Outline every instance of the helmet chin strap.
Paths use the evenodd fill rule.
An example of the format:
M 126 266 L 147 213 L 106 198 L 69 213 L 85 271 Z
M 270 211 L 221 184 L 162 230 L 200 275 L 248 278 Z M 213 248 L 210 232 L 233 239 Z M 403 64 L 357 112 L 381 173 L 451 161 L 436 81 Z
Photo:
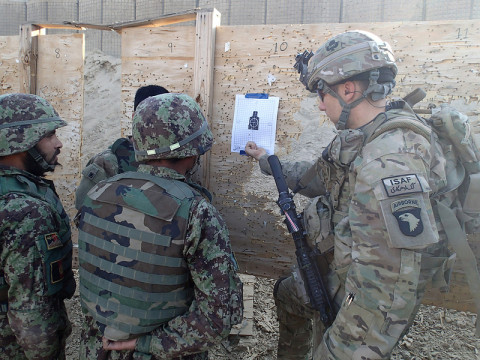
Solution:
M 364 92 L 361 97 L 348 105 L 339 95 L 335 94 L 335 96 L 338 100 L 339 101 L 341 106 L 342 106 L 342 111 L 340 115 L 339 119 L 336 125 L 337 130 L 342 130 L 346 129 L 347 125 L 347 124 L 351 110 L 359 104 L 366 98 L 366 94 Z
M 370 94 L 372 94 L 372 100 L 376 101 L 386 97 L 390 93 L 392 89 L 395 85 L 395 81 L 384 84 L 378 84 L 377 80 L 378 80 L 380 74 L 378 69 L 370 70 L 369 77 L 369 85 L 367 89 L 363 92 L 361 97 L 348 105 L 335 91 L 333 91 L 327 84 L 323 83 L 323 90 L 327 92 L 336 98 L 339 102 L 342 107 L 342 111 L 335 127 L 339 130 L 344 130 L 347 126 L 347 124 L 351 110 L 363 101 Z
M 348 118 L 349 120 L 350 111 L 359 104 L 367 97 L 367 93 L 363 92 L 361 97 L 349 104 L 348 104 L 334 91 L 327 85 L 323 84 L 322 90 L 327 93 L 328 93 L 337 99 L 342 107 L 342 111 L 340 115 L 339 119 L 336 125 L 336 129 L 340 130 L 344 130 L 347 126 Z
M 50 171 L 54 171 L 56 165 L 52 165 L 48 164 L 44 158 L 36 148 L 37 147 L 32 147 L 34 148 L 29 149 L 28 152 L 32 157 L 34 160 L 45 172 Z

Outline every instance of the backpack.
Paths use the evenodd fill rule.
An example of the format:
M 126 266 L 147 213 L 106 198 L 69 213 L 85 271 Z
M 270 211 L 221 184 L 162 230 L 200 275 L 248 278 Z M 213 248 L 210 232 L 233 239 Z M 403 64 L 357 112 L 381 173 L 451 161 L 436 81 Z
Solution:
M 480 233 L 480 151 L 472 132 L 468 117 L 448 104 L 441 104 L 439 108 L 431 108 L 431 117 L 427 119 L 418 117 L 426 123 L 437 135 L 446 158 L 448 168 L 450 168 L 447 186 L 436 197 L 447 192 L 457 190 L 459 203 L 455 204 L 457 217 L 465 234 Z M 418 88 L 403 99 L 412 107 L 427 95 L 422 89 Z

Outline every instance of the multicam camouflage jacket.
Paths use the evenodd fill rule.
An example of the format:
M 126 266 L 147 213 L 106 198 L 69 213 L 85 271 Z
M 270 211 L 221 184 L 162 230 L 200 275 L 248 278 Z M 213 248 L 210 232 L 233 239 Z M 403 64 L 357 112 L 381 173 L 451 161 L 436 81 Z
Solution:
M 451 267 L 452 258 L 449 254 L 443 229 L 432 208 L 430 196 L 446 185 L 446 175 L 441 150 L 436 144 L 432 144 L 423 136 L 407 128 L 392 128 L 370 142 L 366 141 L 381 124 L 400 117 L 406 120 L 417 121 L 410 108 L 398 102 L 397 107 L 393 107 L 359 130 L 341 130 L 324 152 L 322 157 L 313 165 L 306 162 L 282 163 L 288 186 L 306 196 L 317 199 L 318 195 L 328 195 L 332 206 L 333 240 L 334 259 L 330 267 L 334 270 L 329 276 L 330 286 L 338 291 L 344 299 L 339 309 L 333 325 L 327 329 L 320 347 L 314 351 L 314 359 L 388 359 L 392 350 L 411 324 L 420 304 L 427 282 L 433 279 L 438 286 L 447 284 L 443 270 Z M 263 173 L 271 174 L 265 155 L 259 160 Z M 305 181 L 301 180 L 305 174 L 312 171 L 316 174 Z M 337 287 L 332 286 L 334 282 L 339 283 Z
M 104 242 L 103 250 L 99 249 L 103 258 L 115 263 L 112 269 L 120 265 L 135 271 L 150 269 L 153 265 L 158 271 L 154 274 L 141 275 L 158 278 L 164 275 L 160 271 L 165 264 L 148 263 L 144 255 L 140 254 L 138 260 L 133 262 L 127 257 L 138 248 L 142 254 L 156 254 L 151 258 L 176 258 L 178 250 L 182 261 L 177 265 L 172 264 L 165 279 L 174 271 L 179 276 L 187 275 L 187 287 L 193 295 L 185 298 L 188 302 L 182 312 L 148 333 L 138 337 L 135 351 L 107 352 L 102 349 L 103 324 L 96 322 L 89 311 L 88 292 L 82 304 L 86 315 L 79 359 L 207 359 L 207 349 L 228 335 L 233 324 L 240 323 L 243 314 L 242 285 L 236 272 L 237 266 L 231 249 L 226 225 L 217 210 L 197 192 L 191 188 L 195 195 L 187 213 L 177 220 L 177 214 L 166 226 L 158 217 L 165 218 L 172 200 L 162 203 L 151 203 L 148 199 L 165 197 L 163 189 L 152 176 L 170 184 L 182 182 L 181 190 L 185 185 L 185 177 L 170 169 L 145 165 L 140 165 L 136 173 L 125 173 L 100 184 L 92 189 L 81 211 L 80 229 L 98 238 L 98 234 L 88 225 L 94 223 L 86 217 L 101 217 L 131 231 L 132 237 L 128 238 L 123 230 L 115 230 L 116 234 L 95 241 L 95 243 Z M 80 254 L 81 267 L 87 271 L 80 271 L 81 294 L 83 285 L 91 281 L 89 255 L 96 252 L 93 237 L 81 235 L 85 240 L 79 241 L 80 251 L 85 251 L 85 255 Z M 172 237 L 171 246 L 152 245 L 151 241 L 135 240 L 134 231 L 159 238 Z M 121 254 L 107 253 L 112 243 L 120 243 L 126 250 Z M 112 283 L 123 285 L 133 280 L 105 274 L 103 278 L 112 278 Z M 180 294 L 185 285 L 181 282 L 167 286 Z M 176 304 L 173 300 L 166 303 L 173 310 L 185 301 L 178 297 Z M 111 291 L 101 291 L 98 297 L 119 298 Z M 187 220 L 184 235 L 182 222 L 185 215 Z M 152 293 L 160 286 L 150 285 Z M 112 206 L 107 204 L 112 199 L 117 199 Z M 137 284 L 136 291 L 141 290 L 141 285 Z M 128 306 L 134 306 L 130 300 Z M 132 322 L 125 317 L 125 322 Z M 109 188 L 118 190 L 110 192 Z M 158 229 L 161 224 L 163 231 Z
M 76 191 L 75 204 L 76 209 L 79 210 L 82 205 L 83 200 L 90 189 L 99 182 L 115 175 L 129 171 L 135 171 L 139 165 L 135 160 L 135 156 L 133 146 L 130 140 L 126 138 L 119 138 L 107 149 L 102 152 L 97 154 L 89 160 L 85 168 L 82 172 L 82 178 Z
M 72 248 L 69 221 L 51 182 L 14 168 L 0 167 L 0 359 L 64 359 L 65 340 L 72 331 L 63 300 L 73 295 L 75 284 L 71 267 L 71 254 Z

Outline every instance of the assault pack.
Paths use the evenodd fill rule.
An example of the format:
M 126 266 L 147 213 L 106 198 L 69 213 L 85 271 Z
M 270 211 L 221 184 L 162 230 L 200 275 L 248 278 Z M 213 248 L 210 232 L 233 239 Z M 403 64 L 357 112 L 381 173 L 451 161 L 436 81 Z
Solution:
M 447 185 L 432 198 L 438 198 L 443 194 L 457 190 L 458 196 L 457 202 L 446 205 L 454 210 L 464 234 L 480 233 L 480 152 L 479 147 L 474 137 L 471 124 L 467 116 L 463 114 L 448 104 L 443 104 L 438 108 L 431 108 L 431 118 L 423 118 L 416 113 L 417 117 L 429 126 L 438 137 L 444 153 L 448 170 Z M 403 98 L 411 107 L 425 97 L 425 92 L 421 89 L 417 89 Z M 380 135 L 376 131 L 375 136 Z

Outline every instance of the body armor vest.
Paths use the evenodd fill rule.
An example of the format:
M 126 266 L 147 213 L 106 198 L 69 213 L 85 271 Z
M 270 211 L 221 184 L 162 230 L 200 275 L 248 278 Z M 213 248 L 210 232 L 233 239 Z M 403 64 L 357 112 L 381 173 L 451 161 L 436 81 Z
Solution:
M 45 179 L 38 181 L 25 173 L 14 170 L 4 170 L 0 172 L 0 197 L 10 193 L 21 193 L 39 199 L 47 204 L 51 209 L 53 215 L 59 224 L 58 233 L 47 234 L 43 237 L 36 239 L 36 245 L 43 259 L 45 276 L 47 284 L 47 296 L 57 295 L 63 299 L 71 297 L 75 290 L 75 283 L 72 270 L 72 252 L 71 231 L 68 217 L 56 193 L 52 182 Z M 4 274 L 0 272 L 0 299 L 7 299 L 8 286 L 4 280 Z M 7 309 L 4 303 L 0 310 L 0 312 Z
M 183 256 L 183 251 L 189 214 L 194 198 L 202 197 L 184 182 L 162 178 L 148 174 L 135 172 L 129 172 L 114 177 L 99 185 L 97 189 L 90 192 L 91 206 L 88 200 L 83 208 L 79 228 L 80 289 L 81 302 L 93 317 L 106 337 L 112 340 L 128 339 L 151 331 L 187 310 L 193 298 L 193 289 L 190 283 L 189 272 Z

